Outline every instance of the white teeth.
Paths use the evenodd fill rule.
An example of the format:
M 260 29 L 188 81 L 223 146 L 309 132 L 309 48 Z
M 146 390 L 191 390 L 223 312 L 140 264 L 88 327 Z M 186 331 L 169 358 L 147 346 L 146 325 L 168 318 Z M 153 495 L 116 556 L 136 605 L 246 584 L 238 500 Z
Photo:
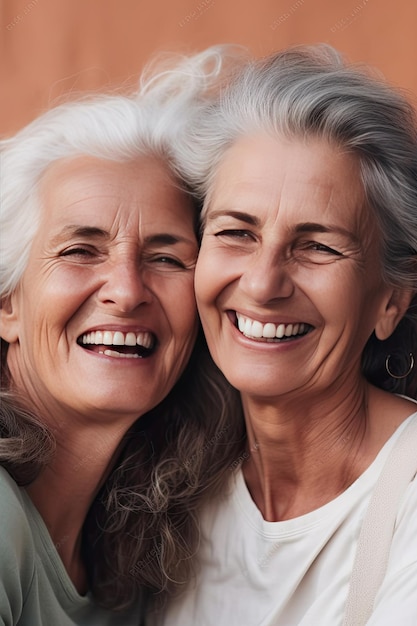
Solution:
M 266 323 L 263 329 L 263 336 L 267 338 L 274 338 L 276 335 L 276 328 L 274 324 L 272 323 Z
M 264 324 L 256 320 L 245 317 L 240 314 L 236 313 L 238 329 L 246 336 L 257 339 L 261 338 L 272 339 L 276 338 L 280 339 L 304 334 L 305 330 L 305 323 L 285 324 L 282 323 L 277 325 L 270 322 Z
M 237 316 L 238 326 L 240 332 L 244 333 L 245 327 L 245 319 L 241 316 Z
M 140 355 L 136 354 L 127 354 L 108 349 L 107 349 L 103 351 L 99 351 L 100 354 L 103 354 L 107 356 L 119 358 L 132 359 L 138 359 Z
M 125 345 L 125 339 L 123 333 L 119 331 L 118 331 L 114 333 L 112 345 L 118 345 L 120 346 Z
M 276 337 L 279 338 L 283 338 L 285 334 L 285 326 L 284 324 L 280 324 L 277 328 L 276 333 Z
M 118 346 L 134 346 L 138 345 L 147 348 L 152 348 L 154 342 L 153 335 L 148 332 L 141 332 L 137 333 L 131 332 L 124 333 L 120 331 L 101 331 L 99 330 L 84 334 L 82 337 L 82 345 L 95 345 Z
M 252 324 L 251 335 L 257 338 L 261 338 L 263 335 L 263 324 L 257 321 L 253 321 Z
M 125 341 L 125 345 L 130 346 L 135 346 L 136 344 L 136 337 L 135 333 L 131 332 L 129 332 L 126 334 Z
M 113 333 L 109 331 L 105 331 L 103 334 L 103 344 L 106 345 L 112 345 L 113 343 Z
M 152 337 L 149 333 L 141 332 L 143 333 L 138 333 L 136 336 L 136 343 L 146 348 L 150 348 L 152 345 Z

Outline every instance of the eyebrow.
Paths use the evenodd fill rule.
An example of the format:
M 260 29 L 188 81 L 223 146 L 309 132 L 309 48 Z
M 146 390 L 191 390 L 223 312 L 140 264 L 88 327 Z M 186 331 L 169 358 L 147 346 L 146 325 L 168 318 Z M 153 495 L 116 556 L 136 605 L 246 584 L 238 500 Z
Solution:
M 97 238 L 104 239 L 109 238 L 109 233 L 106 231 L 98 227 L 89 226 L 73 225 L 67 225 L 53 238 L 52 243 L 58 243 L 65 239 L 69 237 L 93 238 Z
M 241 211 L 231 210 L 224 211 L 219 210 L 207 213 L 207 221 L 221 217 L 231 217 L 251 225 L 256 226 L 260 226 L 260 221 L 258 217 Z
M 196 244 L 196 238 L 195 240 L 185 237 L 168 233 L 156 233 L 145 238 L 145 243 L 153 245 L 153 244 L 160 245 L 174 245 L 179 243 Z
M 295 225 L 295 231 L 297 234 L 302 233 L 337 233 L 349 238 L 354 242 L 358 242 L 358 237 L 350 231 L 339 226 L 333 225 L 328 225 L 312 222 L 306 222 Z M 222 217 L 231 217 L 253 226 L 260 226 L 260 220 L 257 216 L 249 214 L 245 212 L 232 210 L 220 210 L 211 212 L 207 216 L 207 221 Z
M 357 235 L 346 229 L 339 226 L 333 225 L 327 226 L 319 223 L 309 222 L 305 223 L 301 223 L 296 225 L 295 232 L 298 233 L 337 233 L 342 235 L 356 242 L 358 241 Z
M 61 230 L 53 240 L 55 244 L 68 237 L 78 237 L 92 239 L 110 239 L 110 233 L 107 231 L 98 227 L 77 225 L 68 225 Z M 146 244 L 155 245 L 174 245 L 180 243 L 186 243 L 195 245 L 196 241 L 178 235 L 174 235 L 170 233 L 158 233 L 147 236 L 144 240 Z

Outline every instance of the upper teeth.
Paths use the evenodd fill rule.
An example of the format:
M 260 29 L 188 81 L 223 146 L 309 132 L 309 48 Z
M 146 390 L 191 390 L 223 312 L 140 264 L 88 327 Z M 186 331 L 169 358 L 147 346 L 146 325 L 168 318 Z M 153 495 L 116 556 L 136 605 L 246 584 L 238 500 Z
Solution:
M 85 346 L 86 344 L 101 345 L 134 346 L 139 345 L 147 348 L 151 348 L 153 344 L 153 335 L 148 332 L 138 332 L 140 333 L 128 332 L 126 333 L 119 331 L 98 330 L 87 333 L 82 336 L 82 342 Z
M 239 330 L 246 336 L 256 338 L 277 338 L 279 339 L 287 337 L 305 333 L 305 323 L 285 324 L 276 324 L 269 322 L 265 324 L 251 319 L 236 313 Z

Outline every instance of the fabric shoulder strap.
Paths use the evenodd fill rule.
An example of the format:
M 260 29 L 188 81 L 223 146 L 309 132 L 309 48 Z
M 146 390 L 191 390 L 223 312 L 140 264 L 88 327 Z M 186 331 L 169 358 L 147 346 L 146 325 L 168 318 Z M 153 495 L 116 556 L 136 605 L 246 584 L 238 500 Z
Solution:
M 343 626 L 364 626 L 371 616 L 376 595 L 385 575 L 396 518 L 400 502 L 408 485 L 417 473 L 417 414 L 402 431 L 388 457 L 373 491 L 362 525 L 358 540 L 357 549 L 353 566 Z

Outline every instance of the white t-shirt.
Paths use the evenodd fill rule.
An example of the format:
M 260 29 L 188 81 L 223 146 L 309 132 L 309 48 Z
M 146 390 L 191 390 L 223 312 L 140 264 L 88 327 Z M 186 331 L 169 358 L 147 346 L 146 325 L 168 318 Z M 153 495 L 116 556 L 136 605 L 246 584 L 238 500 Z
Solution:
M 228 495 L 205 508 L 201 520 L 201 541 L 198 557 L 200 568 L 196 579 L 183 594 L 170 602 L 164 611 L 152 614 L 149 623 L 154 626 L 337 626 L 342 624 L 350 576 L 359 532 L 372 490 L 394 442 L 407 422 L 417 418 L 417 413 L 407 419 L 386 444 L 370 467 L 340 496 L 316 510 L 300 517 L 280 522 L 266 522 L 249 494 L 241 471 L 236 472 Z M 417 626 L 417 477 L 409 485 L 399 509 L 386 577 L 376 599 L 375 609 L 368 626 Z

